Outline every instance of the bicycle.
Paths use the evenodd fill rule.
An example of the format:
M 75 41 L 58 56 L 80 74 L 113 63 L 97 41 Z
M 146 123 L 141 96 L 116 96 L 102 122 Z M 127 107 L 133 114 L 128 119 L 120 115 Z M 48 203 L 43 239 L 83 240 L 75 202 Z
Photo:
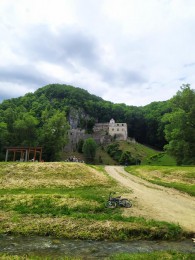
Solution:
M 112 197 L 112 194 L 115 194 L 115 192 L 110 192 L 108 200 L 106 203 L 106 207 L 109 208 L 116 208 L 117 206 L 122 207 L 128 208 L 132 207 L 132 203 L 126 198 L 121 198 L 121 196 L 116 197 Z

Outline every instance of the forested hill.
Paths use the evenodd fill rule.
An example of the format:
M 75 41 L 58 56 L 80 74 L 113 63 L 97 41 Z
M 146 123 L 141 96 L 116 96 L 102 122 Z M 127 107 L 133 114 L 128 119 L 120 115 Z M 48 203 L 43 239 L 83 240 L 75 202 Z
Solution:
M 166 142 L 164 138 L 163 127 L 161 119 L 164 114 L 171 110 L 169 102 L 154 102 L 144 107 L 128 106 L 124 104 L 115 104 L 111 102 L 103 100 L 103 99 L 94 95 L 90 94 L 85 90 L 65 85 L 49 85 L 37 90 L 34 94 L 36 97 L 37 103 L 41 96 L 46 97 L 47 101 L 42 102 L 48 105 L 48 101 L 54 109 L 66 110 L 67 117 L 79 117 L 78 126 L 86 129 L 90 132 L 92 127 L 95 122 L 109 122 L 111 118 L 114 118 L 116 122 L 126 122 L 128 126 L 128 133 L 130 137 L 134 137 L 138 142 L 162 149 Z
M 87 129 L 90 132 L 95 122 L 108 122 L 112 117 L 118 122 L 126 122 L 128 125 L 128 135 L 135 138 L 138 142 L 161 149 L 166 144 L 164 131 L 167 121 L 162 119 L 164 114 L 172 112 L 174 108 L 173 103 L 169 101 L 161 102 L 153 102 L 146 106 L 140 107 L 132 106 L 128 106 L 124 104 L 116 104 L 106 101 L 99 97 L 92 95 L 85 90 L 68 85 L 53 84 L 42 87 L 33 93 L 29 93 L 24 96 L 3 101 L 0 105 L 0 146 L 1 152 L 4 146 L 25 145 L 42 145 L 50 143 L 50 149 L 45 151 L 49 157 L 48 153 L 53 154 L 55 149 L 59 149 L 58 145 L 64 144 L 61 139 L 58 144 L 55 138 L 60 135 L 59 131 L 65 130 L 67 126 L 65 119 L 70 120 L 75 120 L 78 127 Z M 194 91 L 192 91 L 187 84 L 186 88 L 194 95 Z M 63 127 L 60 128 L 60 123 Z
M 65 112 L 68 118 L 70 116 L 75 118 L 79 117 L 78 121 L 78 126 L 82 128 L 87 128 L 90 132 L 90 129 L 95 122 L 109 122 L 111 118 L 114 118 L 116 122 L 126 122 L 128 125 L 128 133 L 130 137 L 134 137 L 138 142 L 147 144 L 161 149 L 165 143 L 161 119 L 162 115 L 170 110 L 169 102 L 155 102 L 143 107 L 128 106 L 124 104 L 115 104 L 111 102 L 103 100 L 102 98 L 90 94 L 85 90 L 66 85 L 52 84 L 53 85 L 48 85 L 39 89 L 33 93 L 29 93 L 22 97 L 7 100 L 0 104 L 1 116 L 5 122 L 10 124 L 11 116 L 13 121 L 14 120 L 21 118 L 23 113 L 28 113 L 40 121 L 44 114 L 50 110 L 51 115 L 53 109 Z

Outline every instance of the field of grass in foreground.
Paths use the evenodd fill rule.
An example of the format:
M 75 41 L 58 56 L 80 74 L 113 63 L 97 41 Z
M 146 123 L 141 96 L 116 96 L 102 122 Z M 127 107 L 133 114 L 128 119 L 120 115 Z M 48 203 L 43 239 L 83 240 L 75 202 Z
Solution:
M 125 168 L 126 171 L 137 176 L 142 178 L 155 184 L 161 185 L 167 187 L 174 188 L 183 192 L 185 192 L 191 195 L 191 196 L 195 196 L 195 167 L 191 166 L 192 167 L 176 166 L 130 166 Z
M 122 208 L 111 209 L 105 208 L 105 203 L 110 191 L 117 191 L 124 197 L 126 191 L 108 176 L 101 167 L 91 167 L 84 164 L 74 163 L 0 163 L 0 170 L 0 234 L 41 235 L 51 235 L 55 237 L 62 237 L 70 239 L 118 240 L 147 239 L 179 239 L 190 235 L 183 231 L 178 225 L 151 220 L 146 220 L 140 217 L 123 217 L 124 210 L 132 211 L 129 209 L 120 209 Z
M 129 254 L 123 253 L 104 258 L 106 260 L 193 260 L 195 259 L 195 255 L 191 253 L 172 252 L 170 251 L 155 251 L 157 252 L 147 253 L 131 253 L 133 254 L 127 253 Z M 41 259 L 48 260 L 53 260 L 53 257 L 47 257 L 31 256 L 23 255 L 25 256 L 2 254 L 0 254 L 0 259 L 3 260 L 43 260 Z M 54 259 L 63 260 L 81 260 L 84 258 L 74 257 L 60 257 Z
M 195 259 L 195 255 L 191 253 L 185 253 L 166 251 L 162 252 L 156 251 L 158 252 L 146 253 L 120 254 L 110 257 L 109 260 L 193 260 Z

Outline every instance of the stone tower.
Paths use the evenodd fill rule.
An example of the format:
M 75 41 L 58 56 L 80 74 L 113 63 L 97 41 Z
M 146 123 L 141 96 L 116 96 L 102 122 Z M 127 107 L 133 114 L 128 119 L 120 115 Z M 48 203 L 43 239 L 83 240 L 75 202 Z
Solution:
M 111 119 L 109 125 L 109 135 L 113 136 L 113 137 L 115 136 L 117 140 L 127 140 L 128 135 L 127 132 L 127 124 L 125 123 L 115 123 L 115 120 L 113 119 Z

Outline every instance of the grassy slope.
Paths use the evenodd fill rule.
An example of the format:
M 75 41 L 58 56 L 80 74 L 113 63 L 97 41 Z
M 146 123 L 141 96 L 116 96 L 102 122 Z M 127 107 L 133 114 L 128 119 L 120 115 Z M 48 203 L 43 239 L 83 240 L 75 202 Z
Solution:
M 139 143 L 135 143 L 128 141 L 121 141 L 119 142 L 121 151 L 130 151 L 132 156 L 132 157 L 140 159 L 142 163 L 140 164 L 145 165 L 167 165 L 171 166 L 172 165 L 176 165 L 176 160 L 175 162 L 174 158 L 163 152 L 160 152 L 151 148 L 146 146 Z M 115 165 L 119 164 L 119 163 L 112 159 L 109 154 L 104 150 L 106 150 L 106 146 L 102 149 L 103 148 L 99 146 L 97 149 L 96 155 L 94 163 L 96 164 L 109 165 Z M 83 154 L 76 152 L 71 152 L 67 153 L 67 152 L 63 154 L 63 159 L 65 160 L 70 157 L 75 156 L 80 159 L 84 161 L 84 157 Z
M 142 165 L 176 165 L 175 159 L 165 153 L 163 153 L 148 147 L 138 143 L 136 143 L 121 141 L 120 144 L 120 149 L 124 151 L 130 151 L 132 156 L 132 157 L 140 159 L 142 163 Z
M 195 167 L 191 166 L 192 167 L 163 166 L 143 166 L 139 167 L 135 166 L 128 166 L 130 167 L 126 167 L 126 170 L 132 174 L 133 174 L 149 181 L 156 184 L 168 187 L 174 188 L 187 193 L 193 196 L 195 196 Z
M 31 235 L 29 234 L 44 235 L 50 235 L 68 238 L 83 239 L 107 239 L 112 240 L 149 239 L 176 239 L 189 234 L 184 233 L 179 226 L 162 222 L 152 220 L 148 221 L 139 217 L 123 217 L 123 208 L 109 209 L 105 208 L 105 202 L 110 191 L 120 192 L 121 196 L 125 196 L 125 189 L 119 186 L 104 173 L 103 168 L 95 166 L 91 167 L 84 164 L 74 163 L 65 163 L 0 163 L 0 181 L 1 185 L 0 192 L 0 233 Z
M 117 165 L 118 163 L 110 157 L 108 153 L 100 146 L 98 146 L 96 152 L 95 161 L 94 159 L 94 164 L 99 165 Z M 83 153 L 79 153 L 76 151 L 72 152 L 64 152 L 62 156 L 62 160 L 66 160 L 70 157 L 72 157 L 74 156 L 80 160 L 86 161 L 85 160 L 84 155 Z
M 100 147 L 99 146 L 96 153 L 95 162 L 96 164 L 111 165 L 117 165 L 118 163 L 110 157 L 110 155 L 104 150 Z

